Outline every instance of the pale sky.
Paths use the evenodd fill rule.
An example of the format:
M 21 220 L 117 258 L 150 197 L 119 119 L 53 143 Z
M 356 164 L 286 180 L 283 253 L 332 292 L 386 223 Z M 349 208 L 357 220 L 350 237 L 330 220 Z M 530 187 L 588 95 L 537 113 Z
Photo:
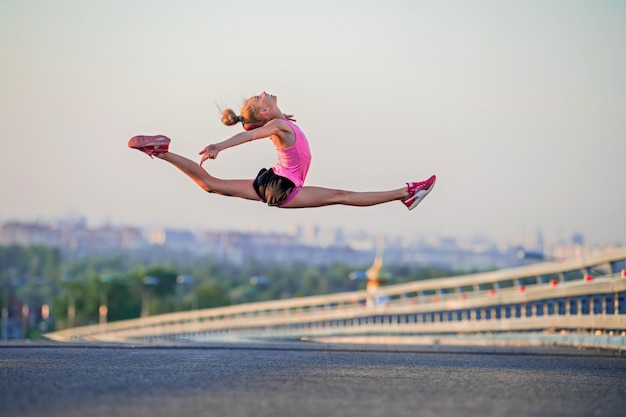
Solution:
M 86 216 L 92 224 L 159 225 L 197 229 L 284 230 L 298 224 L 392 233 L 409 232 L 459 237 L 481 234 L 502 240 L 538 233 L 564 239 L 581 232 L 591 244 L 626 242 L 626 1 L 470 1 L 368 0 L 298 2 L 283 0 L 249 1 L 7 0 L 0 2 L 0 140 L 4 157 L 0 169 L 0 220 L 51 220 L 69 216 Z M 313 161 L 306 184 L 362 191 L 392 189 L 437 173 L 438 183 L 425 202 L 410 212 L 397 202 L 371 208 L 333 207 L 297 210 L 271 209 L 258 202 L 207 194 L 171 165 L 127 148 L 127 139 L 137 134 L 164 134 L 172 138 L 171 150 L 196 160 L 203 146 L 226 139 L 241 129 L 222 126 L 216 104 L 238 110 L 245 98 L 263 91 L 277 95 L 281 110 L 293 114 L 311 142 Z M 250 178 L 276 160 L 269 138 L 227 150 L 204 165 L 213 175 L 224 178 Z

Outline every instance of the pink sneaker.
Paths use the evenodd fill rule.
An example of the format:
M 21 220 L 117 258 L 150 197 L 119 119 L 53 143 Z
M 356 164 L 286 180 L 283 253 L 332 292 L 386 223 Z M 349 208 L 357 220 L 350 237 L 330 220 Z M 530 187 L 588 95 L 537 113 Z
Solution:
M 409 196 L 402 200 L 402 201 L 409 210 L 411 210 L 417 206 L 430 192 L 434 187 L 436 180 L 436 176 L 434 175 L 428 179 L 424 181 L 418 182 L 411 182 L 407 183 L 407 189 L 409 193 Z
M 139 150 L 145 153 L 150 157 L 153 158 L 153 156 L 164 152 L 168 152 L 169 145 L 170 139 L 165 136 L 161 135 L 154 136 L 134 136 L 129 140 L 128 145 L 131 148 Z

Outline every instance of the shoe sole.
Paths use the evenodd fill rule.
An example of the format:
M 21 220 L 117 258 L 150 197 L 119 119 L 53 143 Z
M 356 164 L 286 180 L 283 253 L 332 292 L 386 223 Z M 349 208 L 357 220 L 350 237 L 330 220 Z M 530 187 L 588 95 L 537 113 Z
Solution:
M 135 149 L 138 149 L 152 146 L 155 147 L 166 145 L 169 145 L 170 141 L 168 137 L 162 136 L 151 137 L 151 140 L 145 140 L 146 136 L 137 136 L 129 139 L 128 147 Z M 146 141 L 143 144 L 142 141 Z
M 170 139 L 165 136 L 158 135 L 156 136 L 136 136 L 131 138 L 128 143 L 128 147 L 134 149 L 138 150 L 144 153 L 152 159 L 156 155 L 160 153 L 167 152 L 169 147 Z

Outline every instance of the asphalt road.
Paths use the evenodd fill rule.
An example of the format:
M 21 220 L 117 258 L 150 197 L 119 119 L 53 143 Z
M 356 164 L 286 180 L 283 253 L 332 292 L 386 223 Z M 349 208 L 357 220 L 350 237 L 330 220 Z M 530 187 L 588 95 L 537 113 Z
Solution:
M 192 344 L 184 346 L 153 346 L 73 345 L 45 343 L 0 344 L 0 417 L 27 416 L 152 416 L 360 416 L 510 416 L 626 416 L 626 357 L 620 354 L 587 350 L 547 349 L 384 346 L 339 346 L 304 343 L 276 343 Z

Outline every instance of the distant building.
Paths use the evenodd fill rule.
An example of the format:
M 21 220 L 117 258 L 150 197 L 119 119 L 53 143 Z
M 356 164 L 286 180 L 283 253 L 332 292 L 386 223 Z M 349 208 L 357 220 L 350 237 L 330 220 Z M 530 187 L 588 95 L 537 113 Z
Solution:
M 160 251 L 170 250 L 174 253 L 183 251 L 189 256 L 210 256 L 214 259 L 241 265 L 251 259 L 276 264 L 298 262 L 313 265 L 344 263 L 355 265 L 367 265 L 375 254 L 376 236 L 361 231 L 348 233 L 340 228 L 333 230 L 323 230 L 317 226 L 300 226 L 288 232 L 194 231 L 184 229 L 156 228 L 144 229 L 137 227 L 107 225 L 96 227 L 89 227 L 84 217 L 51 223 L 11 221 L 0 225 L 0 244 L 43 245 L 60 248 L 64 256 L 81 257 L 96 253 L 140 250 L 144 252 L 158 245 Z M 524 245 L 491 241 L 483 235 L 465 239 L 406 232 L 400 236 L 386 236 L 385 265 L 416 264 L 462 270 L 503 268 L 520 265 L 522 261 L 515 255 Z M 550 244 L 550 255 L 561 258 L 587 255 L 594 249 L 583 246 L 584 238 L 578 234 L 573 237 L 571 242 Z M 540 231 L 527 249 L 544 251 L 544 240 Z
M 59 230 L 49 225 L 40 223 L 24 223 L 15 221 L 4 223 L 0 229 L 0 244 L 7 245 L 13 244 L 24 245 L 44 245 L 57 247 L 61 245 L 61 234 Z

